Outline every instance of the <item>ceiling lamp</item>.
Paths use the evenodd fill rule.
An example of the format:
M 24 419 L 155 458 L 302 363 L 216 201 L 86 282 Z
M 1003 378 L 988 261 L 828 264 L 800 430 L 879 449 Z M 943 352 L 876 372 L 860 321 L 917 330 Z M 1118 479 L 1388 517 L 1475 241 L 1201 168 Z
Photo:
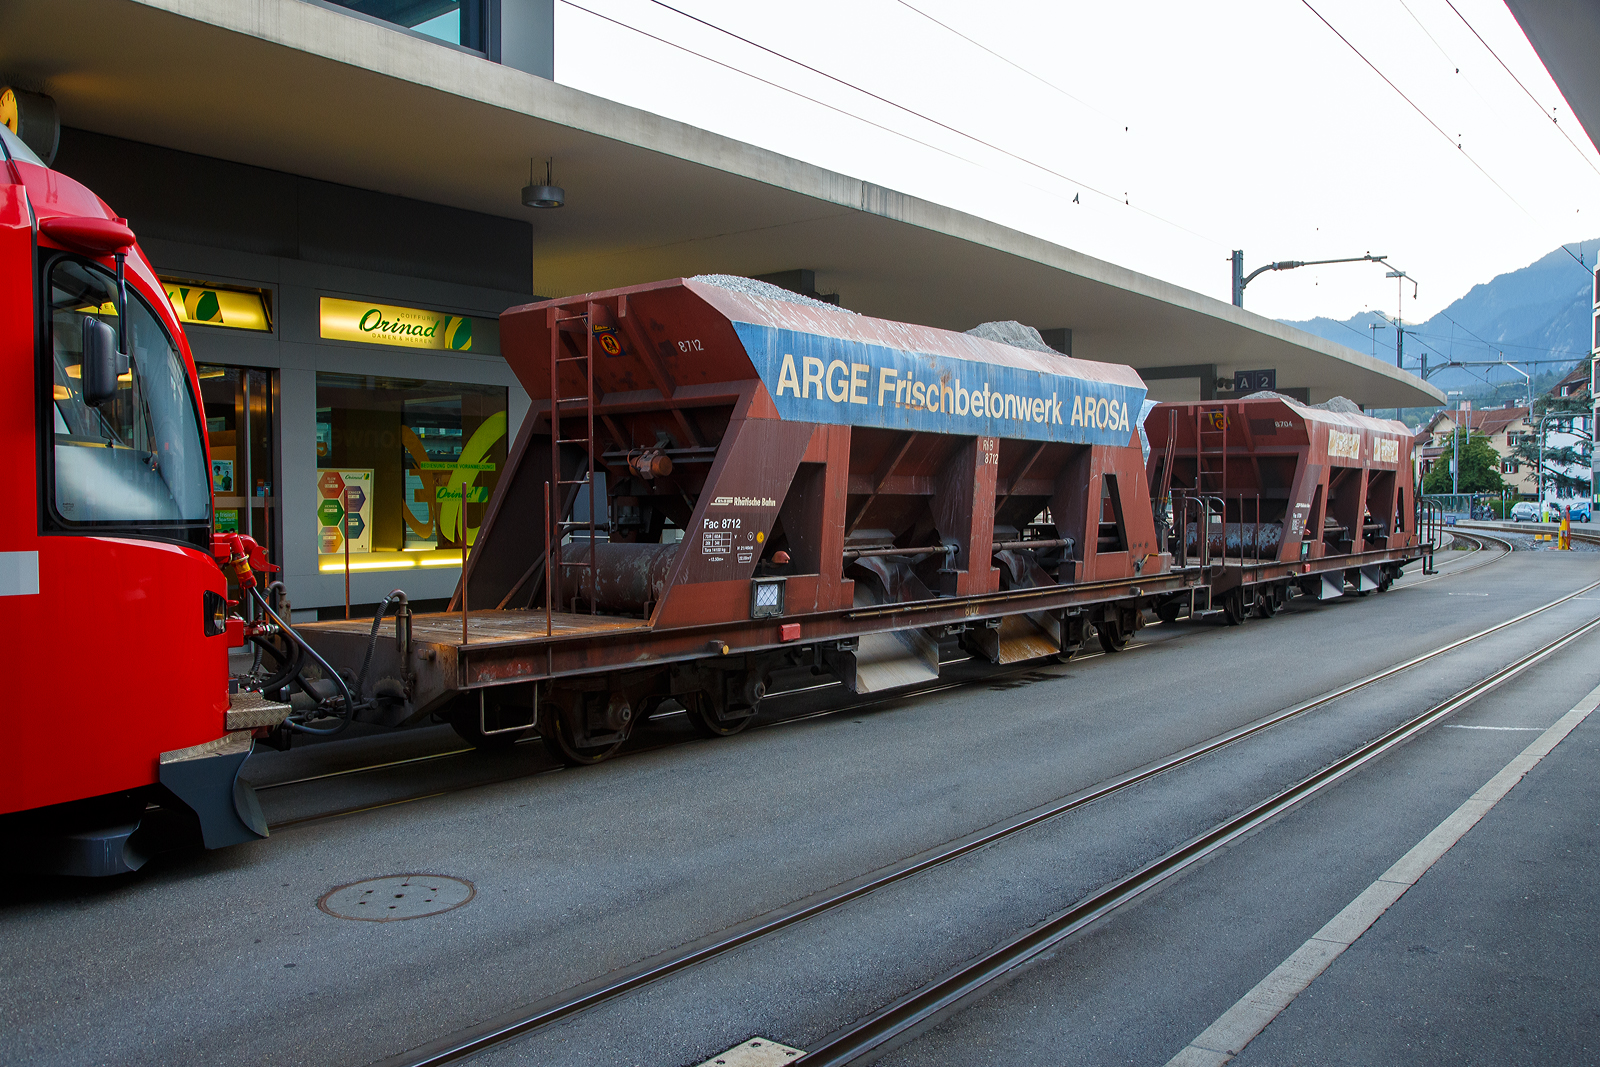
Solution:
M 563 188 L 553 184 L 551 173 L 553 160 L 547 160 L 547 180 L 545 184 L 533 185 L 532 163 L 530 159 L 530 184 L 522 189 L 522 202 L 525 206 L 537 208 L 558 208 L 564 205 L 565 193 Z

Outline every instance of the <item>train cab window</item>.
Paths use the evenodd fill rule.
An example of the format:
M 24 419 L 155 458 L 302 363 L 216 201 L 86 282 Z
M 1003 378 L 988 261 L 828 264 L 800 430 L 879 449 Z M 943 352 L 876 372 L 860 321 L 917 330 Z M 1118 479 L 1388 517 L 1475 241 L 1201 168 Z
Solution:
M 85 405 L 81 387 L 84 319 L 94 317 L 116 328 L 117 287 L 113 276 L 80 260 L 61 258 L 49 266 L 49 418 L 53 426 L 49 468 L 54 517 L 68 529 L 164 525 L 196 527 L 210 522 L 209 477 L 191 386 L 184 360 L 162 325 L 130 285 L 128 289 L 126 333 L 130 367 L 120 378 L 116 397 L 97 406 Z M 173 531 L 181 540 L 194 540 L 194 530 Z

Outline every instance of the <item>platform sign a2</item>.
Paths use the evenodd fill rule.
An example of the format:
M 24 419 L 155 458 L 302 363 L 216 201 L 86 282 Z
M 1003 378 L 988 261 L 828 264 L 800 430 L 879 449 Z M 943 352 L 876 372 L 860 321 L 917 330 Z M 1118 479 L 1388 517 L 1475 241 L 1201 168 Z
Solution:
M 341 554 L 345 552 L 347 537 L 349 542 L 348 549 L 351 554 L 362 554 L 371 552 L 372 496 L 373 470 L 333 470 L 323 469 L 318 471 L 317 486 L 318 554 Z

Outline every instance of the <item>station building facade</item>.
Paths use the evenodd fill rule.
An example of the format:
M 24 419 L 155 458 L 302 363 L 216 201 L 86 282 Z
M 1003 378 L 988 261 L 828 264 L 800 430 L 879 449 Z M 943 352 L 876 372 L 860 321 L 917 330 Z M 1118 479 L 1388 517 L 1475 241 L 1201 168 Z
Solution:
M 1161 389 L 1190 378 L 1204 397 L 1241 368 L 1276 367 L 1278 389 L 1316 401 L 1338 393 L 1378 407 L 1443 399 L 1437 390 L 1357 353 L 1201 295 L 959 212 L 553 83 L 553 0 L 49 0 L 14 0 L 0 47 L 0 80 L 59 106 L 52 165 L 93 189 L 130 222 L 179 311 L 200 370 L 218 529 L 240 529 L 266 544 L 293 596 L 296 619 L 342 614 L 347 601 L 360 612 L 401 586 L 421 609 L 445 604 L 530 403 L 500 352 L 497 315 L 531 300 L 703 272 L 787 278 L 869 315 L 958 329 L 1009 318 L 1040 327 L 1058 349 L 1083 358 L 1135 366 Z M 531 163 L 554 157 L 557 179 L 576 191 L 561 210 L 538 211 L 517 198 Z M 78 14 L 70 41 L 55 32 L 66 4 Z
M 532 299 L 530 224 L 64 128 L 54 167 L 86 184 L 129 220 L 178 310 L 198 366 L 209 443 L 217 529 L 249 533 L 286 572 L 297 612 L 343 613 L 347 554 L 354 604 L 370 604 L 398 584 L 423 603 L 447 599 L 460 573 L 464 540 L 469 546 L 530 401 L 499 352 L 498 313 Z
M 212 468 L 215 527 L 255 537 L 287 576 L 297 618 L 342 614 L 348 599 L 360 611 L 400 584 L 423 609 L 447 602 L 530 401 L 499 351 L 498 314 L 533 299 L 531 224 L 209 157 L 65 125 L 51 166 L 85 183 L 131 222 L 183 322 L 198 368 Z M 553 75 L 553 0 L 299 0 L 548 79 Z

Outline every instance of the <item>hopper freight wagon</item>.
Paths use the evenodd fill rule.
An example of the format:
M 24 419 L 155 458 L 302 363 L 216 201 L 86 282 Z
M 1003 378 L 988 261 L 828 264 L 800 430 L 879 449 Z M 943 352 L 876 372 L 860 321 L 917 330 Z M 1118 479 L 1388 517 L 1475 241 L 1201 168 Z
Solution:
M 1152 409 L 1144 425 L 1150 443 L 1149 486 L 1158 526 L 1179 567 L 1198 566 L 1210 580 L 1156 602 L 1156 612 L 1166 622 L 1184 615 L 1220 614 L 1238 624 L 1250 610 L 1268 617 L 1296 593 L 1324 599 L 1343 595 L 1347 585 L 1357 594 L 1386 590 L 1406 563 L 1424 557 L 1434 540 L 1414 493 L 1411 431 L 1401 422 L 1307 407 L 1284 397 L 1262 397 L 1236 401 L 1162 404 Z
M 1209 575 L 1196 565 L 1174 571 L 1154 527 L 1136 424 L 1146 389 L 1133 370 L 847 312 L 740 279 L 671 281 L 518 307 L 502 315 L 503 352 L 533 400 L 447 613 L 309 624 L 295 628 L 356 683 L 365 718 L 395 726 L 445 717 L 467 738 L 486 745 L 535 729 L 563 760 L 579 764 L 607 757 L 661 701 L 676 700 L 704 734 L 728 734 L 744 727 L 778 670 L 802 668 L 833 675 L 858 694 L 937 678 L 941 646 L 998 663 L 1070 653 L 1095 636 L 1106 649 L 1121 649 L 1150 604 L 1183 597 Z

